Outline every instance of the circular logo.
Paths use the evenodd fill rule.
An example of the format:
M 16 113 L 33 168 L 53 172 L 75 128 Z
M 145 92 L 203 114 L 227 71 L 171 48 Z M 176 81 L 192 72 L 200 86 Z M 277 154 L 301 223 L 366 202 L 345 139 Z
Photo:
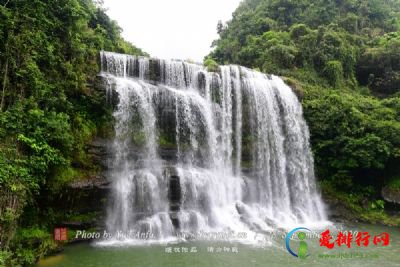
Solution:
M 304 259 L 309 256 L 308 251 L 308 246 L 306 240 L 305 242 L 306 236 L 307 235 L 303 232 L 306 231 L 310 232 L 312 231 L 307 228 L 301 227 L 294 229 L 287 234 L 286 239 L 286 248 L 290 254 L 297 258 Z M 297 236 L 300 241 L 298 254 L 297 254 L 291 249 L 290 245 L 290 241 L 292 237 L 296 232 L 299 232 Z

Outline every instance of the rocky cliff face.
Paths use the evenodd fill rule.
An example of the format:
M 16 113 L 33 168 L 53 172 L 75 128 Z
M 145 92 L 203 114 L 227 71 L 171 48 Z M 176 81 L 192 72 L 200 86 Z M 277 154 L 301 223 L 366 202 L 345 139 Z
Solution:
M 75 180 L 67 185 L 57 199 L 54 200 L 53 207 L 57 212 L 63 212 L 68 215 L 65 220 L 59 221 L 58 226 L 65 226 L 70 228 L 70 229 L 81 230 L 92 228 L 104 228 L 105 209 L 109 192 L 109 186 L 110 182 L 106 179 L 108 169 L 107 165 L 109 140 L 105 139 L 97 138 L 92 143 L 87 146 L 87 154 L 90 159 L 97 170 L 90 175 Z

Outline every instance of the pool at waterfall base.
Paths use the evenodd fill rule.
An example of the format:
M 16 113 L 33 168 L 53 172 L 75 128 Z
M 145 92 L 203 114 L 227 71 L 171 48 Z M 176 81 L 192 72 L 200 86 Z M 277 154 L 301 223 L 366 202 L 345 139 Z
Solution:
M 245 244 L 236 242 L 202 241 L 174 242 L 161 244 L 122 246 L 100 246 L 95 243 L 81 243 L 66 246 L 64 252 L 58 255 L 45 258 L 38 263 L 37 267 L 126 267 L 131 266 L 150 267 L 154 266 L 171 267 L 184 267 L 188 266 L 199 267 L 206 267 L 231 266 L 235 267 L 252 266 L 340 266 L 400 266 L 400 256 L 398 252 L 400 247 L 400 230 L 396 228 L 381 226 L 361 224 L 351 224 L 347 225 L 336 225 L 339 231 L 348 232 L 352 231 L 355 237 L 357 232 L 368 232 L 371 236 L 370 245 L 358 247 L 356 240 L 352 240 L 350 249 L 345 244 L 340 247 L 335 243 L 334 249 L 329 249 L 320 245 L 319 235 L 306 236 L 309 256 L 304 259 L 293 257 L 287 250 L 285 244 L 286 235 L 280 232 L 270 235 L 256 235 L 256 241 L 251 244 Z M 374 246 L 372 237 L 385 232 L 390 234 L 390 244 L 386 246 Z M 292 249 L 297 253 L 299 241 L 294 238 L 291 242 Z M 332 231 L 333 243 L 336 238 L 336 232 Z M 325 230 L 314 231 L 320 233 Z M 265 239 L 272 242 L 268 243 Z

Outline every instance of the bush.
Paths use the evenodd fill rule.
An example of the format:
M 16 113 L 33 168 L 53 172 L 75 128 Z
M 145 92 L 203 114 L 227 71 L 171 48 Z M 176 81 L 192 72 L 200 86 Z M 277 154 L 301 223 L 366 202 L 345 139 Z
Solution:
M 337 87 L 340 85 L 343 79 L 343 67 L 341 62 L 336 60 L 332 61 L 327 62 L 323 72 L 326 77 L 328 81 L 332 86 Z
M 400 123 L 395 100 L 389 101 L 380 101 L 369 96 L 363 96 L 349 92 L 337 90 L 329 90 L 307 86 L 305 88 L 304 113 L 311 132 L 311 139 L 318 175 L 322 179 L 335 178 L 340 186 L 344 189 L 351 187 L 348 176 L 352 177 L 352 184 L 374 185 L 378 188 L 383 185 L 386 179 L 398 176 L 399 170 L 398 164 L 400 157 L 398 147 L 400 147 Z
M 16 234 L 15 238 L 10 246 L 14 252 L 13 256 L 15 265 L 27 266 L 32 265 L 40 258 L 48 254 L 56 249 L 57 245 L 53 239 L 51 234 L 44 230 L 36 226 L 28 229 L 19 229 Z
M 210 58 L 208 58 L 204 61 L 204 65 L 207 69 L 207 71 L 212 72 L 217 72 L 219 71 L 219 67 L 218 63 L 214 60 Z
M 4 250 L 0 250 L 0 267 L 3 267 L 10 266 L 9 262 L 11 258 L 12 254 L 10 251 Z

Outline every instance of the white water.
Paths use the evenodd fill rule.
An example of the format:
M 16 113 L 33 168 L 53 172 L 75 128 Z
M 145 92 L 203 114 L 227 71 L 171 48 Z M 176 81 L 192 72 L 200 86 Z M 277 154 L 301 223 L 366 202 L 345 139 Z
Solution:
M 213 231 L 260 232 L 278 228 L 290 228 L 300 225 L 311 227 L 326 223 L 324 208 L 316 188 L 312 156 L 309 145 L 309 131 L 303 118 L 301 105 L 291 89 L 278 77 L 265 75 L 239 66 L 222 66 L 219 74 L 207 72 L 203 66 L 176 61 L 157 60 L 106 52 L 101 52 L 102 74 L 107 83 L 107 96 L 113 95 L 110 91 L 115 90 L 119 96 L 119 103 L 114 112 L 115 124 L 115 136 L 112 148 L 114 157 L 110 160 L 110 178 L 113 184 L 112 202 L 108 212 L 107 227 L 110 232 L 152 232 L 158 241 L 170 240 L 179 232 Z M 176 147 L 173 151 L 174 159 L 162 158 L 159 144 L 160 132 L 166 131 L 173 136 Z M 135 242 L 128 238 L 111 241 L 107 244 Z

